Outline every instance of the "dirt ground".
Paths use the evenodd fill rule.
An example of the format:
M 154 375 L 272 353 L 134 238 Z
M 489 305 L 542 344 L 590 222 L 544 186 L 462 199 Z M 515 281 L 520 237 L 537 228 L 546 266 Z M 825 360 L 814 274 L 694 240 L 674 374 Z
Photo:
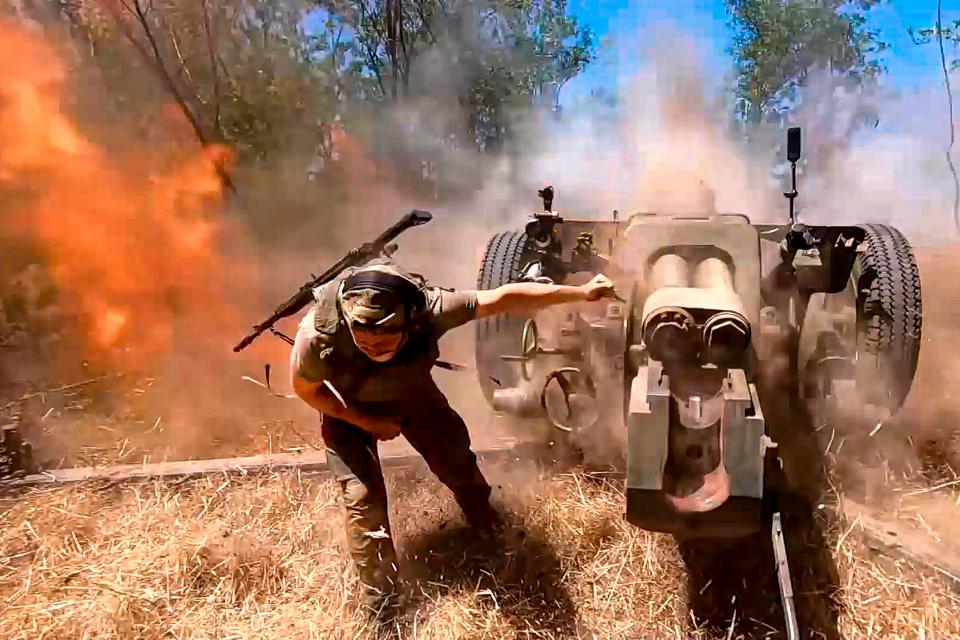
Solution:
M 884 513 L 886 517 L 906 524 L 920 535 L 929 535 L 943 548 L 960 557 L 960 542 L 949 533 L 960 520 L 960 395 L 960 303 L 956 279 L 960 271 L 960 247 L 953 245 L 917 248 L 917 258 L 921 273 L 923 300 L 923 339 L 915 382 L 899 415 L 888 423 L 884 423 L 874 435 L 850 434 L 835 438 L 829 458 L 836 466 L 837 480 L 846 495 L 863 501 Z M 842 445 L 848 451 L 835 452 Z
M 42 490 L 4 501 L 0 525 L 0 596 L 5 604 L 0 619 L 0 635 L 5 638 L 371 638 L 351 604 L 356 582 L 345 558 L 336 486 L 326 480 L 294 475 L 244 479 L 209 478 L 178 485 L 153 484 Z M 484 546 L 464 527 L 449 495 L 420 469 L 401 470 L 389 477 L 402 569 L 412 596 L 395 638 L 783 638 L 780 605 L 765 536 L 705 558 L 702 551 L 679 548 L 671 537 L 636 530 L 621 521 L 622 499 L 617 480 L 578 472 L 547 476 L 524 464 L 486 469 L 514 516 L 513 525 L 496 546 Z M 825 509 L 811 522 L 787 519 L 800 621 L 810 638 L 960 638 L 956 612 L 959 598 L 937 577 L 875 552 Z
M 149 638 L 372 638 L 352 604 L 356 581 L 345 555 L 337 488 L 325 477 L 291 473 L 249 478 L 214 477 L 184 482 L 46 488 L 0 497 L 0 637 L 12 639 Z M 513 515 L 511 527 L 491 548 L 476 540 L 464 526 L 447 491 L 420 466 L 390 472 L 388 480 L 402 569 L 411 599 L 393 635 L 408 638 L 786 638 L 767 535 L 760 535 L 733 546 L 712 550 L 677 544 L 672 537 L 637 530 L 623 523 L 621 477 L 515 460 L 486 467 L 499 499 Z M 924 295 L 924 343 L 916 384 L 900 417 L 873 434 L 816 432 L 816 444 L 825 454 L 810 467 L 823 470 L 824 490 L 817 501 L 784 504 L 797 607 L 805 638 L 960 638 L 960 584 L 932 568 L 913 564 L 871 541 L 860 518 L 843 516 L 843 500 L 854 500 L 949 558 L 960 552 L 952 532 L 960 518 L 958 415 L 960 296 L 952 275 L 960 272 L 960 247 L 919 248 Z M 71 461 L 137 460 L 163 447 L 165 427 L 127 401 L 149 395 L 150 379 L 93 384 L 83 392 L 49 393 L 29 414 L 51 443 L 60 437 Z M 294 418 L 262 423 L 210 447 L 214 456 L 319 445 L 307 422 Z M 465 390 L 458 400 L 482 443 L 499 427 L 478 409 L 470 381 L 452 377 L 443 382 Z

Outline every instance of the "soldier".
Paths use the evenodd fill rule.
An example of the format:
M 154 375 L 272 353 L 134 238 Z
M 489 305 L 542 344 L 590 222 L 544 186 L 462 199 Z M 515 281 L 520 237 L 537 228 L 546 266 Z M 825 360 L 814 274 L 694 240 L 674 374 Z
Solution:
M 439 355 L 438 339 L 449 330 L 473 320 L 505 313 L 529 314 L 555 304 L 596 300 L 614 295 L 612 283 L 601 274 L 580 287 L 535 283 L 513 283 L 492 290 L 458 291 L 429 287 L 423 280 L 386 261 L 348 271 L 315 291 L 317 303 L 301 320 L 291 355 L 291 379 L 296 394 L 322 415 L 322 432 L 329 465 L 342 489 L 348 544 L 361 580 L 363 602 L 374 611 L 384 611 L 396 604 L 398 568 L 388 515 L 387 496 L 376 444 L 402 435 L 422 455 L 432 472 L 451 490 L 469 525 L 488 532 L 499 524 L 500 517 L 489 501 L 491 489 L 478 467 L 465 424 L 436 385 L 430 373 Z

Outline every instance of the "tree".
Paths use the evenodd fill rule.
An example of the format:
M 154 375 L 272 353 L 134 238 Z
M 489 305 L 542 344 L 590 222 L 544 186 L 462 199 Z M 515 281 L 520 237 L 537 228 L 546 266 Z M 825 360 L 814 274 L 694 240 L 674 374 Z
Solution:
M 931 28 L 916 30 L 911 27 L 907 28 L 915 44 L 921 45 L 936 42 L 939 48 L 940 60 L 948 106 L 948 143 L 945 153 L 946 162 L 952 177 L 954 190 L 953 207 L 953 215 L 955 226 L 960 230 L 960 178 L 952 156 L 952 152 L 955 142 L 955 125 L 953 92 L 950 77 L 950 72 L 960 67 L 960 60 L 954 59 L 948 64 L 945 46 L 945 42 L 951 42 L 955 49 L 960 43 L 960 20 L 955 20 L 951 26 L 944 26 L 942 18 L 942 0 L 938 0 L 936 24 Z
M 105 91 L 117 115 L 156 135 L 165 135 L 164 128 L 150 125 L 164 117 L 153 105 L 174 103 L 200 145 L 225 144 L 234 149 L 239 169 L 282 158 L 310 156 L 303 171 L 315 176 L 315 167 L 329 167 L 345 141 L 365 139 L 373 146 L 383 141 L 423 157 L 425 146 L 444 151 L 458 147 L 498 153 L 512 137 L 516 118 L 538 108 L 555 108 L 563 86 L 594 57 L 593 35 L 568 15 L 566 0 L 199 0 L 187 4 L 176 0 L 78 0 L 53 8 L 68 20 L 72 34 L 98 70 Z M 425 96 L 434 101 L 433 109 L 441 118 L 420 117 L 418 132 L 400 131 L 403 108 Z M 411 166 L 437 158 L 411 157 Z M 442 73 L 451 82 L 436 82 L 440 65 Z
M 83 0 L 77 3 L 64 3 L 61 9 L 69 21 L 75 39 L 87 42 L 92 66 L 97 68 L 111 101 L 119 102 L 118 113 L 147 116 L 142 108 L 174 101 L 201 145 L 220 143 L 230 146 L 241 163 L 256 163 L 284 153 L 304 151 L 328 159 L 332 154 L 330 130 L 342 115 L 350 112 L 347 97 L 364 93 L 353 84 L 364 84 L 355 62 L 349 59 L 349 47 L 339 40 L 335 29 L 312 38 L 303 31 L 302 18 L 313 6 L 296 0 L 280 3 L 263 0 L 199 0 L 193 4 L 166 0 Z
M 952 24 L 944 25 L 942 21 L 942 14 L 941 5 L 938 3 L 938 21 L 934 26 L 917 29 L 910 25 L 907 30 L 915 45 L 927 45 L 932 43 L 937 45 L 951 45 L 953 50 L 960 46 L 960 19 L 953 20 Z M 960 58 L 947 59 L 946 51 L 944 46 L 944 61 L 948 71 L 954 71 L 960 68 Z
M 737 116 L 746 122 L 759 122 L 779 119 L 798 102 L 800 88 L 805 86 L 812 73 L 818 69 L 847 84 L 861 87 L 872 82 L 883 69 L 878 55 L 888 46 L 880 40 L 878 32 L 867 27 L 866 16 L 879 0 L 726 0 L 734 33 L 733 52 L 737 69 Z
M 360 74 L 371 79 L 376 99 L 390 104 L 421 92 L 437 64 L 431 53 L 445 52 L 443 76 L 451 79 L 463 117 L 462 130 L 441 133 L 441 137 L 458 139 L 483 151 L 497 151 L 510 134 L 510 114 L 538 106 L 556 107 L 562 87 L 595 57 L 593 32 L 578 25 L 576 19 L 567 15 L 566 0 L 319 0 L 321 9 L 346 28 L 353 58 L 362 62 Z

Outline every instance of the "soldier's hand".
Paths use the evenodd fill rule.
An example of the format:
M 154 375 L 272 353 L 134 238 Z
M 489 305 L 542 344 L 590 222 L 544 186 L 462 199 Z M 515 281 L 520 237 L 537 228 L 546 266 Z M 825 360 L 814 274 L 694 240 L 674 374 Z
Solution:
M 369 423 L 370 431 L 378 440 L 384 441 L 391 440 L 400 435 L 402 427 L 402 422 L 399 418 L 384 416 L 386 417 L 378 417 Z
M 595 301 L 604 298 L 613 298 L 616 296 L 613 283 L 603 274 L 598 274 L 587 283 L 581 286 L 587 301 Z

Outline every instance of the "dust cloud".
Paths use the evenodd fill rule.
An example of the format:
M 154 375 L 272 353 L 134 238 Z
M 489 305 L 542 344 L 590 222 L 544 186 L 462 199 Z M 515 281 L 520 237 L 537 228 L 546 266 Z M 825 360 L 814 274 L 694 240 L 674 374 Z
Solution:
M 945 91 L 936 86 L 905 95 L 882 86 L 871 91 L 852 90 L 833 79 L 813 76 L 788 124 L 759 126 L 746 135 L 729 121 L 729 106 L 714 92 L 696 41 L 667 25 L 655 25 L 643 33 L 655 33 L 645 51 L 650 62 L 629 77 L 619 77 L 618 110 L 585 108 L 559 123 L 541 122 L 535 138 L 544 142 L 526 163 L 524 175 L 538 171 L 558 188 L 558 205 L 563 213 L 608 218 L 611 211 L 729 212 L 746 214 L 755 222 L 786 222 L 789 169 L 784 159 L 786 126 L 802 126 L 805 152 L 798 168 L 798 219 L 813 224 L 890 224 L 901 230 L 914 247 L 923 281 L 924 335 L 917 376 L 904 410 L 875 437 L 868 436 L 875 424 L 846 426 L 847 454 L 865 461 L 869 456 L 851 454 L 861 444 L 874 451 L 872 475 L 886 482 L 891 467 L 912 475 L 935 466 L 942 477 L 960 466 L 959 404 L 954 391 L 960 381 L 957 322 L 960 311 L 960 295 L 952 284 L 958 235 L 952 215 L 953 183 L 945 158 L 949 123 Z
M 864 422 L 858 406 L 844 408 L 852 420 L 836 426 L 837 444 L 845 443 L 847 452 L 835 456 L 849 485 L 865 495 L 888 498 L 897 478 L 935 482 L 955 478 L 960 465 L 960 401 L 953 391 L 960 382 L 957 318 L 960 313 L 960 294 L 952 283 L 957 267 L 958 231 L 953 216 L 954 183 L 945 157 L 950 127 L 947 98 L 943 86 L 928 86 L 909 93 L 898 92 L 883 86 L 872 92 L 853 91 L 819 76 L 809 86 L 795 123 L 804 127 L 807 160 L 800 176 L 800 220 L 824 224 L 880 223 L 898 227 L 913 247 L 920 273 L 922 293 L 922 339 L 918 367 L 911 390 L 901 411 L 890 420 Z
M 822 77 L 815 77 L 805 93 L 805 102 L 795 115 L 796 125 L 804 127 L 807 160 L 800 174 L 802 192 L 798 201 L 801 216 L 814 223 L 845 224 L 868 222 L 895 225 L 914 243 L 921 246 L 956 241 L 959 235 L 953 219 L 953 183 L 945 156 L 950 126 L 946 94 L 942 86 L 928 86 L 910 93 L 898 92 L 882 86 L 873 92 L 856 91 Z
M 435 223 L 402 237 L 400 260 L 442 286 L 473 286 L 477 261 L 490 227 L 479 201 L 470 200 L 475 216 L 460 215 L 462 201 L 433 208 L 429 196 L 408 189 L 410 170 L 379 155 L 371 141 L 339 131 L 336 141 L 339 159 L 326 168 L 331 179 L 314 182 L 305 170 L 315 158 L 296 152 L 255 168 L 236 168 L 236 195 L 222 188 L 215 164 L 230 163 L 231 150 L 217 147 L 199 150 L 177 108 L 142 98 L 144 112 L 162 115 L 157 124 L 170 135 L 124 142 L 126 120 L 108 124 L 101 115 L 89 122 L 80 117 L 80 103 L 96 112 L 96 100 L 71 75 L 85 71 L 83 58 L 69 56 L 69 47 L 38 26 L 4 21 L 0 37 L 5 63 L 0 69 L 0 192 L 3 196 L 0 229 L 5 246 L 17 249 L 31 279 L 17 295 L 27 310 L 21 319 L 29 332 L 45 336 L 44 350 L 4 354 L 4 378 L 12 394 L 120 372 L 124 382 L 91 388 L 96 400 L 47 397 L 22 403 L 14 419 L 27 429 L 43 461 L 89 462 L 84 450 L 117 448 L 121 461 L 218 455 L 275 448 L 274 436 L 294 430 L 293 444 L 316 446 L 316 414 L 298 401 L 273 397 L 243 377 L 264 380 L 264 364 L 272 366 L 275 390 L 287 393 L 287 346 L 268 333 L 239 355 L 231 350 L 244 334 L 310 277 L 414 208 L 434 209 Z M 382 126 L 383 137 L 410 147 L 402 131 L 411 118 L 430 123 L 427 111 L 439 104 L 422 102 L 398 108 Z M 467 415 L 489 417 L 478 394 L 470 398 L 476 377 L 459 373 L 442 382 L 463 398 Z M 470 199 L 491 170 L 478 154 L 454 153 L 472 181 L 464 189 Z M 472 357 L 472 333 L 465 327 L 444 346 L 445 358 L 468 363 Z M 52 297 L 50 326 L 40 326 L 34 303 L 41 296 Z M 299 317 L 277 325 L 292 335 Z M 482 201 L 489 207 L 494 199 L 488 190 Z
M 205 456 L 240 443 L 260 445 L 264 423 L 294 423 L 311 435 L 317 417 L 297 401 L 273 398 L 241 377 L 263 378 L 263 364 L 271 364 L 276 390 L 287 393 L 285 344 L 267 334 L 239 356 L 230 350 L 252 324 L 262 319 L 305 280 L 415 207 L 432 211 L 435 220 L 402 236 L 397 259 L 440 286 L 474 287 L 480 257 L 491 233 L 520 227 L 540 205 L 535 189 L 551 183 L 557 190 L 556 206 L 564 216 L 606 218 L 614 211 L 731 212 L 748 214 L 754 222 L 785 221 L 784 177 L 770 171 L 784 132 L 764 128 L 747 140 L 730 124 L 729 106 L 713 87 L 696 39 L 665 25 L 647 25 L 642 36 L 647 64 L 617 78 L 616 107 L 592 101 L 570 107 L 559 120 L 548 113 L 518 122 L 519 140 L 510 153 L 493 156 L 441 144 L 439 133 L 461 115 L 454 104 L 458 79 L 440 55 L 415 61 L 428 81 L 362 138 L 339 133 L 336 190 L 305 177 L 310 158 L 291 153 L 264 167 L 237 170 L 238 194 L 228 197 L 221 189 L 209 157 L 182 144 L 166 149 L 128 149 L 124 155 L 109 153 L 65 114 L 65 68 L 53 46 L 8 25 L 4 45 L 37 51 L 29 66 L 15 68 L 20 55 L 3 56 L 3 130 L 17 131 L 19 144 L 0 146 L 0 189 L 18 196 L 6 199 L 1 226 L 4 239 L 27 239 L 48 261 L 66 304 L 76 309 L 85 357 L 108 356 L 102 367 L 128 368 L 151 381 L 135 383 L 137 415 L 149 426 L 163 417 L 156 445 L 172 456 Z M 813 83 L 795 123 L 804 127 L 806 157 L 800 171 L 799 217 L 810 222 L 885 222 L 897 225 L 917 244 L 954 238 L 950 213 L 952 186 L 943 161 L 943 133 L 930 115 L 945 110 L 938 90 L 911 96 L 844 94 L 825 83 Z M 439 168 L 457 196 L 446 199 L 408 185 L 420 168 L 390 162 L 378 149 L 442 149 Z M 495 422 L 481 397 L 473 373 L 437 372 L 440 383 L 483 440 Z M 462 327 L 443 340 L 443 358 L 473 365 L 473 328 Z M 931 355 L 925 341 L 921 367 L 943 367 L 942 349 Z M 878 112 L 881 125 L 853 130 L 848 124 L 873 112 Z M 278 325 L 289 334 L 295 330 L 296 318 Z M 923 404 L 944 408 L 947 401 L 924 399 Z
M 615 208 L 623 216 L 638 211 L 682 213 L 731 212 L 747 214 L 754 220 L 776 219 L 784 204 L 769 168 L 769 156 L 733 136 L 726 100 L 711 86 L 705 55 L 696 39 L 666 24 L 648 24 L 637 36 L 637 56 L 649 61 L 629 73 L 622 71 L 615 79 L 614 107 L 595 99 L 573 105 L 560 121 L 546 117 L 529 126 L 535 152 L 524 159 L 522 175 L 541 176 L 540 182 L 552 182 L 558 191 L 557 206 L 570 214 L 608 219 Z

